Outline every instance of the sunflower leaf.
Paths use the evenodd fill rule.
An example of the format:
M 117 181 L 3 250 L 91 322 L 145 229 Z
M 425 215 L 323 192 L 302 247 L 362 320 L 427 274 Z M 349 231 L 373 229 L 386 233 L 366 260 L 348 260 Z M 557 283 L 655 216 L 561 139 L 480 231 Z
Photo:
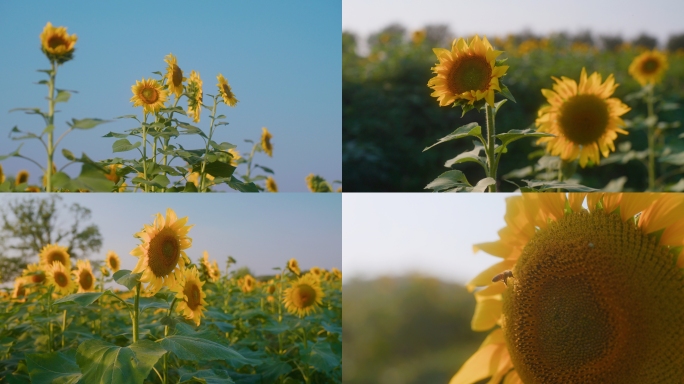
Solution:
M 455 190 L 461 190 L 468 187 L 472 187 L 468 181 L 465 175 L 459 170 L 451 170 L 446 172 L 445 172 L 426 186 L 424 189 L 431 189 L 435 192 L 457 189 Z
M 206 173 L 215 177 L 227 178 L 231 177 L 236 168 L 227 163 L 222 162 L 218 161 L 206 163 L 205 170 Z M 198 163 L 193 166 L 193 172 L 201 173 L 202 163 Z
M 72 161 L 76 160 L 76 159 L 73 153 L 67 149 L 62 149 L 62 153 L 65 158 L 70 161 Z
M 576 184 L 565 181 L 564 182 L 552 181 L 528 180 L 522 179 L 523 182 L 527 183 L 528 187 L 521 187 L 521 191 L 525 192 L 530 191 L 536 191 L 534 192 L 543 191 L 561 189 L 567 192 L 593 192 L 598 190 L 593 188 L 587 187 L 580 184 Z
M 438 142 L 426 148 L 422 151 L 424 152 L 439 144 L 449 141 L 471 136 L 477 137 L 479 139 L 484 143 L 484 139 L 481 133 L 481 127 L 477 122 L 473 122 L 458 128 L 450 134 L 438 140 Z
M 452 159 L 449 160 L 443 165 L 449 169 L 452 165 L 467 162 L 474 162 L 480 164 L 485 170 L 487 169 L 486 162 L 486 158 L 479 156 L 484 147 L 475 142 L 475 146 L 473 150 L 462 153 Z
M 231 181 L 226 182 L 232 189 L 237 190 L 241 192 L 258 192 L 260 191 L 255 184 L 251 182 L 247 183 L 245 183 L 241 181 L 233 176 L 232 176 L 230 180 Z
M 500 90 L 501 95 L 510 100 L 514 102 L 516 102 L 515 98 L 514 97 L 510 91 L 507 86 L 500 82 L 500 86 L 501 92 Z
M 116 141 L 112 144 L 112 149 L 114 153 L 119 152 L 124 152 L 132 150 L 137 148 L 141 146 L 141 142 L 130 143 L 129 139 L 125 139 L 120 139 Z
M 120 270 L 113 274 L 114 280 L 118 283 L 126 287 L 131 290 L 138 284 L 139 280 L 143 273 L 133 273 L 129 270 Z
M 89 292 L 72 294 L 59 299 L 54 302 L 54 304 L 67 303 L 76 303 L 83 307 L 90 305 L 100 298 L 103 294 L 111 294 L 111 291 L 108 290 L 104 292 Z
M 75 351 L 71 350 L 66 352 L 39 353 L 29 354 L 26 355 L 26 362 L 30 378 L 32 383 L 50 383 L 57 382 L 63 384 L 76 384 L 81 377 L 81 373 L 75 359 Z
M 496 153 L 503 152 L 506 150 L 506 146 L 512 142 L 523 138 L 530 137 L 538 138 L 543 137 L 555 137 L 555 135 L 549 133 L 539 132 L 529 128 L 528 129 L 520 130 L 514 129 L 507 132 L 495 135 L 495 137 L 502 141 L 502 145 L 496 148 Z
M 170 335 L 156 342 L 167 351 L 173 353 L 180 359 L 200 362 L 215 360 L 219 360 L 231 363 L 238 366 L 249 365 L 259 365 L 261 361 L 246 358 L 232 348 L 223 345 L 203 338 L 183 335 Z
M 101 340 L 85 340 L 77 349 L 76 361 L 83 374 L 81 381 L 87 383 L 137 383 L 142 384 L 155 364 L 167 352 L 154 342 L 147 340 L 141 340 L 127 347 L 120 347 Z
M 489 177 L 484 178 L 477 182 L 477 184 L 470 189 L 466 188 L 467 191 L 472 192 L 485 192 L 486 189 L 491 185 L 497 184 L 496 183 L 496 182 L 493 178 Z
M 70 98 L 71 94 L 69 91 L 63 90 L 56 90 L 58 91 L 57 95 L 54 100 L 54 103 L 67 102 Z
M 95 127 L 101 124 L 109 122 L 109 120 L 105 120 L 94 118 L 87 118 L 85 119 L 72 119 L 72 123 L 68 123 L 72 128 L 81 129 L 90 129 Z

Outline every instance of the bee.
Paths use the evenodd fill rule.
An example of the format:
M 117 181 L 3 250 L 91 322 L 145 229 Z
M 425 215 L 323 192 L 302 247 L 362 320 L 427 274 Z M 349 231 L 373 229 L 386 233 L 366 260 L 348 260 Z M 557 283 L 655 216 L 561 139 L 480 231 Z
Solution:
M 513 274 L 511 270 L 506 270 L 501 273 L 493 277 L 492 282 L 494 282 L 503 281 L 506 286 L 507 286 L 507 279 L 510 278 L 514 278 Z

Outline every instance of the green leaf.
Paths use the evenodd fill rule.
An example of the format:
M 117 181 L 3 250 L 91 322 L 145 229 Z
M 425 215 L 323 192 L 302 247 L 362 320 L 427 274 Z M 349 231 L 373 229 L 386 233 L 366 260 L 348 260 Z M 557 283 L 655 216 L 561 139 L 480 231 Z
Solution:
M 208 337 L 214 337 L 213 333 L 197 332 L 185 324 L 180 323 L 175 327 L 178 334 L 169 336 L 157 341 L 166 350 L 173 353 L 182 360 L 188 360 L 201 362 L 215 360 L 229 361 L 238 365 L 259 365 L 261 362 L 257 360 L 248 359 L 233 349 L 208 339 Z
M 193 372 L 183 372 L 180 376 L 180 384 L 202 383 L 203 384 L 230 384 L 235 383 L 226 372 L 222 372 L 218 374 L 213 370 L 206 369 Z
M 21 148 L 23 145 L 23 143 L 19 145 L 16 150 L 7 155 L 0 155 L 0 161 L 1 161 L 10 157 L 19 156 L 20 154 L 19 152 Z M 15 126 L 14 128 L 16 128 Z
M 120 139 L 116 141 L 112 144 L 112 149 L 114 153 L 119 152 L 124 152 L 132 150 L 137 148 L 141 146 L 141 142 L 138 141 L 133 144 L 127 139 Z
M 76 159 L 72 152 L 67 149 L 62 149 L 62 153 L 64 157 L 68 160 L 73 161 Z
M 58 172 L 52 176 L 52 187 L 58 190 L 62 189 L 60 190 L 70 189 L 69 186 L 71 182 L 71 179 L 66 173 L 62 172 Z
M 263 166 L 257 164 L 257 165 L 254 166 L 260 168 L 263 170 L 268 173 L 273 174 L 274 174 L 274 171 L 271 169 L 267 167 Z
M 488 187 L 488 186 L 496 184 L 496 182 L 493 178 L 489 177 L 485 177 L 487 178 L 482 179 L 474 186 L 470 190 L 470 192 L 485 192 L 485 191 Z
M 457 170 L 450 170 L 442 174 L 423 189 L 431 189 L 436 192 L 448 190 L 456 188 L 459 189 L 466 188 L 471 186 L 466 177 L 461 171 Z
M 206 164 L 205 171 L 206 173 L 216 177 L 228 178 L 231 177 L 236 168 L 228 163 L 217 161 Z M 198 163 L 193 166 L 193 172 L 201 173 L 202 163 Z
M 117 117 L 115 117 L 115 119 L 130 118 L 140 121 L 137 119 L 137 115 L 128 114 L 130 115 L 125 115 Z
M 470 151 L 464 152 L 460 154 L 454 158 L 447 161 L 444 165 L 445 167 L 450 168 L 452 165 L 467 162 L 475 162 L 479 164 L 486 170 L 487 168 L 486 162 L 486 158 L 479 156 L 484 147 L 475 143 L 474 149 Z
M 82 383 L 111 383 L 116 384 L 133 383 L 142 384 L 154 365 L 166 351 L 157 344 L 148 340 L 141 340 L 127 347 L 120 347 L 101 340 L 94 339 L 85 341 L 77 348 L 76 361 L 83 374 Z
M 72 123 L 68 123 L 72 128 L 81 129 L 90 129 L 95 127 L 101 124 L 109 122 L 108 120 L 105 120 L 93 118 L 87 118 L 85 119 L 72 119 Z
M 507 86 L 506 87 L 503 83 L 499 82 L 501 91 L 500 90 L 501 95 L 510 100 L 514 102 L 516 102 L 515 98 L 513 96 Z
M 187 182 L 183 191 L 184 192 L 198 192 L 198 190 L 196 186 L 191 182 Z
M 56 90 L 58 91 L 57 95 L 54 100 L 55 103 L 66 102 L 70 99 L 71 94 L 69 91 L 63 90 Z
M 9 112 L 20 111 L 25 111 L 26 114 L 37 114 L 42 116 L 46 119 L 48 115 L 47 113 L 42 111 L 38 108 L 14 108 L 9 111 Z
M 139 297 L 139 307 L 140 313 L 149 308 L 154 308 L 169 309 L 169 303 L 161 298 L 155 297 Z M 130 304 L 132 309 L 134 304 L 134 298 L 131 298 L 125 301 Z
M 530 180 L 521 180 L 529 185 L 525 191 L 543 191 L 561 189 L 567 192 L 594 192 L 599 190 L 593 188 L 587 187 L 580 184 L 575 184 L 567 182 L 548 181 Z
M 96 192 L 111 192 L 114 187 L 114 183 L 106 178 L 101 168 L 91 163 L 92 161 L 84 154 L 80 160 L 84 162 L 81 172 L 77 178 L 72 180 L 72 190 L 85 189 Z
M 198 134 L 203 137 L 208 139 L 208 138 L 202 130 L 198 127 L 185 123 L 178 121 L 178 125 L 186 131 L 182 133 L 185 134 Z
M 520 130 L 514 129 L 504 133 L 497 134 L 495 137 L 502 141 L 502 145 L 496 148 L 496 153 L 504 152 L 507 145 L 517 140 L 528 137 L 536 138 L 545 137 L 555 137 L 555 135 L 548 133 L 538 132 L 530 128 L 526 128 L 528 129 Z
M 87 292 L 85 293 L 78 293 L 69 295 L 65 297 L 59 299 L 54 302 L 54 304 L 67 303 L 76 303 L 83 307 L 90 305 L 100 298 L 106 292 Z M 110 293 L 112 291 L 106 291 Z
M 251 182 L 249 183 L 245 183 L 241 181 L 233 176 L 232 176 L 230 181 L 226 182 L 232 189 L 237 190 L 241 192 L 260 192 L 260 191 L 255 184 Z
M 317 371 L 328 372 L 341 365 L 341 360 L 332 350 L 329 343 L 323 342 L 319 342 L 314 345 L 308 358 L 309 364 L 311 364 Z
M 137 284 L 139 280 L 143 273 L 137 273 L 133 274 L 130 270 L 119 270 L 113 275 L 113 279 L 118 283 L 125 286 L 131 291 Z
M 127 134 L 123 134 L 114 132 L 110 132 L 103 136 L 104 137 L 111 137 L 122 138 L 126 138 L 131 135 Z
M 422 151 L 424 152 L 433 147 L 439 144 L 449 141 L 458 139 L 469 136 L 473 136 L 479 138 L 484 144 L 484 139 L 481 134 L 481 127 L 476 122 L 472 122 L 458 128 L 450 134 L 442 138 L 436 143 L 426 148 Z
M 32 383 L 37 384 L 49 384 L 53 383 L 66 384 L 76 384 L 81 377 L 81 373 L 79 367 L 76 363 L 74 354 L 72 349 L 71 353 L 60 352 L 28 354 L 26 356 L 26 362 Z

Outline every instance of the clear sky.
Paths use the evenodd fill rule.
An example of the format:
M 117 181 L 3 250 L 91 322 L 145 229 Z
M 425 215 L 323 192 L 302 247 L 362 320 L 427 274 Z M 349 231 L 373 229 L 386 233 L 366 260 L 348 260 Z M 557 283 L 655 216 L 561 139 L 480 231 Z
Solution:
M 113 250 L 118 253 L 123 269 L 133 269 L 138 259 L 129 253 L 141 242 L 132 236 L 141 230 L 144 224 L 152 225 L 157 212 L 165 215 L 167 208 L 172 208 L 179 217 L 188 217 L 188 225 L 194 225 L 188 235 L 192 240 L 192 247 L 185 251 L 193 261 L 198 261 L 207 250 L 211 260 L 216 259 L 223 272 L 229 255 L 237 260 L 236 268 L 247 266 L 257 275 L 274 274 L 273 267 L 283 267 L 290 258 L 297 258 L 302 269 L 318 266 L 327 269 L 334 267 L 341 268 L 342 227 L 341 194 L 236 194 L 228 196 L 221 194 L 165 194 L 159 195 L 137 194 L 93 194 L 61 194 L 63 204 L 70 205 L 75 202 L 92 210 L 92 223 L 97 225 L 103 237 L 103 246 L 100 253 L 92 256 L 91 260 L 103 260 L 108 250 Z M 0 194 L 0 206 L 8 200 L 38 195 Z M 67 212 L 62 212 L 63 217 L 69 217 Z
M 397 276 L 415 273 L 438 277 L 443 280 L 465 284 L 483 270 L 501 260 L 482 252 L 473 255 L 472 246 L 477 243 L 499 240 L 497 232 L 505 226 L 505 198 L 513 194 L 419 194 L 415 193 L 375 194 L 348 194 L 343 195 L 343 283 L 355 278 L 373 279 L 382 276 Z
M 240 102 L 232 109 L 220 103 L 218 112 L 227 115 L 230 126 L 220 126 L 215 140 L 232 142 L 243 153 L 252 149 L 243 139 L 258 140 L 264 126 L 273 134 L 274 158 L 259 154 L 255 162 L 273 169 L 280 191 L 306 191 L 305 177 L 312 172 L 330 180 L 341 180 L 341 44 L 340 33 L 341 5 L 339 0 L 313 1 L 298 0 L 284 1 L 277 0 L 189 2 L 175 0 L 98 2 L 75 0 L 66 2 L 42 1 L 18 2 L 0 1 L 0 34 L 4 46 L 0 61 L 0 155 L 12 152 L 20 142 L 8 140 L 8 132 L 13 126 L 39 133 L 45 128 L 42 118 L 8 110 L 21 107 L 39 107 L 47 111 L 46 86 L 34 84 L 45 77 L 35 70 L 49 68 L 49 62 L 41 52 L 39 35 L 48 21 L 57 26 L 66 26 L 68 33 L 77 35 L 75 59 L 59 67 L 56 88 L 78 91 L 67 104 L 58 104 L 59 113 L 55 118 L 57 137 L 67 129 L 66 120 L 90 117 L 108 119 L 129 114 L 142 115 L 141 108 L 133 108 L 130 99 L 135 81 L 154 76 L 152 71 L 166 72 L 165 55 L 173 53 L 187 78 L 191 70 L 198 71 L 203 81 L 205 94 L 216 94 L 217 73 L 226 77 Z M 134 120 L 125 119 L 99 126 L 91 131 L 71 132 L 58 148 L 57 167 L 66 164 L 60 148 L 67 148 L 78 156 L 83 152 L 95 160 L 114 157 L 111 148 L 115 139 L 101 137 L 111 131 L 122 132 L 133 127 Z M 1 162 L 7 174 L 26 168 L 32 175 L 31 181 L 37 185 L 40 172 L 36 166 L 24 160 L 14 158 Z M 45 164 L 45 153 L 38 141 L 27 141 L 20 152 Z M 197 137 L 182 136 L 179 142 L 187 149 L 204 148 L 203 142 Z M 208 132 L 210 112 L 203 109 L 199 126 Z M 81 167 L 75 164 L 65 171 L 77 175 Z M 136 151 L 115 154 L 132 158 Z M 179 105 L 188 107 L 184 98 Z
M 633 38 L 644 32 L 657 37 L 662 46 L 670 35 L 684 33 L 681 17 L 684 13 L 684 0 L 653 0 L 645 2 L 641 0 L 564 0 L 560 1 L 538 0 L 491 0 L 486 2 L 467 0 L 344 0 L 342 6 L 342 28 L 365 37 L 393 23 L 399 23 L 411 30 L 416 30 L 430 24 L 449 25 L 452 32 L 461 35 L 483 34 L 493 36 L 521 32 L 526 29 L 539 34 L 564 31 L 574 33 L 589 29 L 596 34 L 620 34 L 625 38 Z

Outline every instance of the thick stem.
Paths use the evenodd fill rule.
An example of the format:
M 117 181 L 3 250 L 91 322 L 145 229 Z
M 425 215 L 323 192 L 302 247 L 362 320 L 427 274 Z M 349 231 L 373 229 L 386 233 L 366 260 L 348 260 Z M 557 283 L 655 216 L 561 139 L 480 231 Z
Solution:
M 486 104 L 486 108 L 487 138 L 487 147 L 486 149 L 487 161 L 489 168 L 488 176 L 492 178 L 496 181 L 497 165 L 496 157 L 495 152 L 495 134 L 496 136 L 494 117 L 494 112 L 492 108 L 489 104 Z M 497 192 L 496 182 L 488 187 L 490 192 Z
M 133 342 L 136 343 L 139 338 L 139 300 L 141 288 L 141 283 L 139 282 L 137 283 L 134 301 L 133 324 Z
M 648 119 L 649 123 L 648 130 L 648 167 L 649 187 L 649 191 L 655 191 L 655 135 L 656 133 L 655 128 L 653 101 L 653 88 L 651 87 L 648 92 L 646 99 L 648 111 Z
M 200 192 L 205 192 L 206 179 L 206 175 L 205 171 L 209 147 L 209 144 L 212 138 L 214 126 L 218 95 L 214 97 L 214 102 L 212 111 L 211 122 L 210 126 L 209 137 L 206 143 L 205 150 L 204 159 L 202 164 L 201 173 L 201 181 Z
M 47 153 L 46 186 L 46 192 L 52 192 L 52 183 L 51 181 L 53 165 L 54 141 L 54 115 L 55 103 L 54 96 L 56 76 L 57 67 L 55 61 L 51 61 L 51 68 L 49 84 L 49 94 L 48 98 L 49 102 L 48 121 L 48 126 L 52 126 L 52 128 L 48 133 Z

